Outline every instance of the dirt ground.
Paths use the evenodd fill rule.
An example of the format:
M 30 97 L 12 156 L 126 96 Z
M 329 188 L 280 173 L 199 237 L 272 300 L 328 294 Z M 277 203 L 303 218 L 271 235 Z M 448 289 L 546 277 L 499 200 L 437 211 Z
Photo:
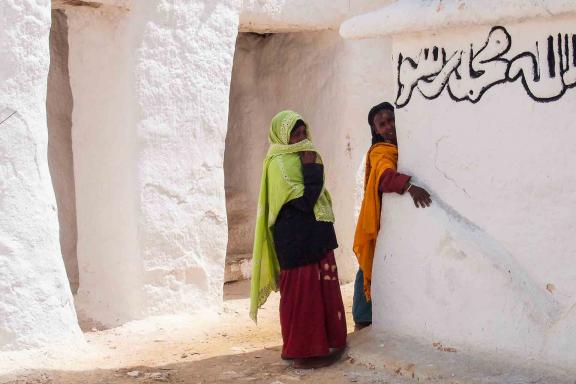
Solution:
M 85 334 L 88 343 L 82 347 L 66 348 L 56 351 L 38 351 L 31 353 L 0 357 L 0 384 L 104 384 L 112 383 L 133 384 L 166 382 L 171 383 L 267 383 L 271 384 L 306 383 L 406 383 L 406 379 L 376 371 L 357 362 L 345 355 L 342 361 L 331 367 L 317 370 L 295 370 L 286 362 L 280 359 L 281 337 L 278 316 L 278 296 L 274 295 L 260 312 L 257 327 L 248 317 L 247 281 L 225 286 L 225 307 L 220 313 L 185 316 L 171 316 L 154 318 L 130 323 L 118 328 L 103 330 L 93 329 Z M 352 284 L 342 286 L 347 315 L 349 330 L 352 331 L 351 308 Z

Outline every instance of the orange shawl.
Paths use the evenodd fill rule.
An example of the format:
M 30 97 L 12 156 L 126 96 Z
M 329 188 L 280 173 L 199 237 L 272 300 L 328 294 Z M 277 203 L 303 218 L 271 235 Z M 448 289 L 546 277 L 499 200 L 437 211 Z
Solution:
M 364 288 L 367 301 L 371 300 L 370 290 L 373 261 L 376 241 L 380 226 L 381 204 L 379 193 L 379 181 L 384 172 L 388 169 L 397 170 L 398 150 L 394 144 L 378 143 L 372 146 L 368 152 L 366 159 L 366 163 L 364 187 L 364 196 L 356 229 L 354 241 L 353 250 L 357 257 L 361 269 L 364 275 Z

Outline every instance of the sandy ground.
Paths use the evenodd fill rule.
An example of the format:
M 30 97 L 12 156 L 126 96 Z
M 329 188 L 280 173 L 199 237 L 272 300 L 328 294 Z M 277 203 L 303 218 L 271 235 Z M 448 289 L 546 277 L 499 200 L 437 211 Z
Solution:
M 158 317 L 130 323 L 114 329 L 86 332 L 87 345 L 69 346 L 55 350 L 7 354 L 0 354 L 0 384 L 46 384 L 51 383 L 66 384 L 79 383 L 88 384 L 121 383 L 132 384 L 165 382 L 174 383 L 264 383 L 276 384 L 297 382 L 306 383 L 406 383 L 405 379 L 383 373 L 362 365 L 346 356 L 337 364 L 328 368 L 316 370 L 296 370 L 280 358 L 281 337 L 278 316 L 278 295 L 273 295 L 259 314 L 259 325 L 255 325 L 248 317 L 247 281 L 225 286 L 225 305 L 222 312 L 199 315 Z M 350 332 L 352 327 L 351 312 L 352 285 L 348 284 L 342 287 Z

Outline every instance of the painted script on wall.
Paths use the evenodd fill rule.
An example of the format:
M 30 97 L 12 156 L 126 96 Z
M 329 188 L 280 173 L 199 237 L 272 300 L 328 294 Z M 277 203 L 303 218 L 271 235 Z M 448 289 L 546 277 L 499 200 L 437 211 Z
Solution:
M 408 104 L 416 87 L 426 99 L 435 99 L 446 89 L 451 98 L 456 101 L 468 100 L 473 103 L 478 102 L 486 91 L 495 85 L 520 80 L 529 96 L 539 102 L 548 102 L 556 100 L 563 96 L 567 89 L 576 86 L 576 35 L 562 34 L 548 36 L 540 41 L 536 41 L 533 51 L 523 52 L 514 57 L 505 57 L 512 45 L 512 37 L 505 28 L 498 26 L 491 29 L 487 40 L 481 48 L 476 51 L 472 45 L 467 49 L 457 50 L 447 53 L 446 49 L 439 47 L 422 49 L 416 58 L 406 57 L 400 53 L 398 61 L 398 90 L 396 105 L 400 108 Z

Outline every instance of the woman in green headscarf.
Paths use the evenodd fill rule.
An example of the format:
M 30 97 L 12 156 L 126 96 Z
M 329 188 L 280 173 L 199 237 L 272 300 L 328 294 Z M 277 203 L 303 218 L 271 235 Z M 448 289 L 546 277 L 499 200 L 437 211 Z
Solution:
M 324 167 L 320 156 L 312 143 L 309 128 L 300 115 L 291 111 L 282 111 L 272 119 L 269 137 L 270 146 L 264 161 L 254 241 L 250 316 L 256 321 L 258 308 L 263 305 L 271 291 L 281 291 L 280 316 L 283 340 L 282 358 L 295 360 L 294 367 L 316 367 L 325 366 L 336 360 L 346 344 L 346 321 L 333 250 L 338 247 L 333 225 L 334 218 L 330 196 L 324 185 Z

